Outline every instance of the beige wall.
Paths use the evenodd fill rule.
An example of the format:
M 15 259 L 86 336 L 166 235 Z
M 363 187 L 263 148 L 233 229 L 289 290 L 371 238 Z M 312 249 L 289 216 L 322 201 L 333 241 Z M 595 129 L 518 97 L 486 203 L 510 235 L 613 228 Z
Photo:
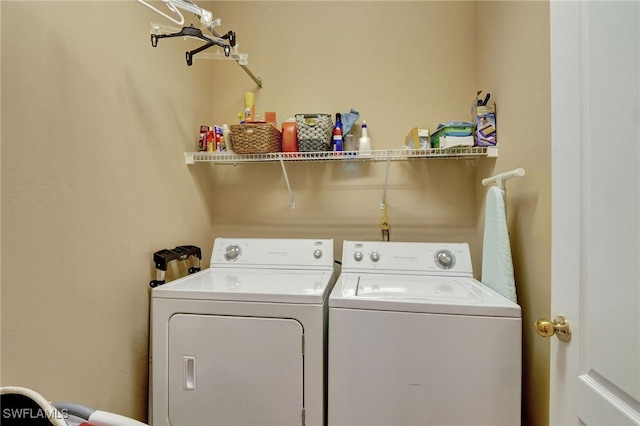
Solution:
M 526 176 L 506 182 L 508 222 L 510 233 L 518 298 L 523 314 L 523 371 L 525 418 L 530 425 L 548 425 L 549 373 L 549 341 L 535 334 L 534 323 L 540 317 L 549 317 L 550 305 L 551 259 L 551 189 L 549 11 L 548 2 L 479 2 L 477 20 L 482 26 L 478 31 L 478 87 L 490 89 L 497 102 L 500 155 L 493 167 L 493 172 L 503 172 L 519 167 L 526 168 Z M 480 223 L 478 229 L 482 229 L 485 223 Z M 478 190 L 484 194 L 486 188 Z
M 166 43 L 161 50 L 150 47 L 148 11 L 134 2 L 24 2 L 2 1 L 2 367 L 2 385 L 30 386 L 52 400 L 69 400 L 142 418 L 146 418 L 148 322 L 148 283 L 154 276 L 152 252 L 181 244 L 195 244 L 211 251 L 212 221 L 207 206 L 184 163 L 184 154 L 200 124 L 211 115 L 203 94 L 211 91 L 212 65 L 206 63 L 191 69 L 186 68 L 182 43 Z
M 295 237 L 334 238 L 337 257 L 344 239 L 380 239 L 380 206 L 386 163 L 303 163 L 286 165 L 297 206 L 292 210 L 279 164 L 185 166 L 183 152 L 196 149 L 199 124 L 235 123 L 244 91 L 255 91 L 257 112 L 276 111 L 280 121 L 298 112 L 344 112 L 354 107 L 369 124 L 374 149 L 401 148 L 405 134 L 414 125 L 434 129 L 439 122 L 468 119 L 471 98 L 478 88 L 492 92 L 499 109 L 500 156 L 497 160 L 392 162 L 387 199 L 392 241 L 469 241 L 478 278 L 480 274 L 484 192 L 478 181 L 491 173 L 525 166 L 528 176 L 509 186 L 509 214 L 519 295 L 526 321 L 547 313 L 549 281 L 549 133 L 548 4 L 544 2 L 198 2 L 222 18 L 222 30 L 236 30 L 241 49 L 249 54 L 249 68 L 265 82 L 261 90 L 233 61 L 198 61 L 186 67 L 183 52 L 198 42 L 164 39 L 154 50 L 149 43 L 149 21 L 169 23 L 135 2 L 2 2 L 2 383 L 34 387 L 48 398 L 72 400 L 144 419 L 147 393 L 148 281 L 153 278 L 152 252 L 185 243 L 202 246 L 206 266 L 214 236 Z M 547 411 L 548 347 L 535 340 L 525 325 L 525 398 L 530 424 L 542 424 Z M 530 138 L 533 119 L 543 129 L 540 138 Z M 21 31 L 25 22 L 39 31 Z
M 401 148 L 408 131 L 415 126 L 435 128 L 439 122 L 469 118 L 470 101 L 476 86 L 476 56 L 473 42 L 475 31 L 475 4 L 471 2 L 260 2 L 215 2 L 213 11 L 223 17 L 223 23 L 236 31 L 241 48 L 249 52 L 250 69 L 265 82 L 261 90 L 235 63 L 214 64 L 213 118 L 219 124 L 236 121 L 236 113 L 243 108 L 242 94 L 246 91 L 256 92 L 256 112 L 277 111 L 279 121 L 303 112 L 345 112 L 353 108 L 367 121 L 374 149 Z M 287 165 L 297 209 L 291 211 L 285 182 L 279 164 L 192 168 L 211 207 L 215 234 L 253 236 L 256 232 L 274 236 L 334 237 L 338 242 L 344 239 L 380 239 L 380 209 L 386 164 L 303 163 Z M 467 240 L 474 238 L 476 209 L 473 188 L 476 165 L 471 162 L 436 162 L 395 163 L 391 165 L 387 198 L 392 239 L 399 240 Z M 337 255 L 341 254 L 341 244 L 336 243 Z

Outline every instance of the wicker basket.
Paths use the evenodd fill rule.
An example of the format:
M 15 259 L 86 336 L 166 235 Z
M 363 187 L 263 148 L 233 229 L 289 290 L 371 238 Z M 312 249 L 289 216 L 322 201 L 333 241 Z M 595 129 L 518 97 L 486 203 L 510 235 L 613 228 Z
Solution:
M 232 148 L 235 153 L 242 154 L 257 154 L 279 152 L 282 150 L 282 134 L 276 127 L 269 123 L 247 123 L 249 124 L 233 125 L 230 126 L 232 141 Z

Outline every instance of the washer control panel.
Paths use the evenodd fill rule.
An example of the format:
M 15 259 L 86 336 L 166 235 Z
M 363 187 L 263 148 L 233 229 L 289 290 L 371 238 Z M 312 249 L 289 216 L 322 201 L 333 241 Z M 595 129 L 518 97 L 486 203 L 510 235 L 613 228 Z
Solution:
M 422 274 L 455 275 L 471 276 L 473 271 L 468 243 L 437 243 L 415 242 L 385 242 L 363 241 L 343 241 L 342 271 L 357 270 L 362 271 L 373 270 Z
M 238 265 L 245 267 L 258 267 L 262 268 L 277 267 L 289 267 L 301 269 L 307 268 L 333 268 L 334 261 L 333 256 L 333 240 L 287 239 L 219 238 L 215 238 L 210 267 L 218 266 L 231 267 Z

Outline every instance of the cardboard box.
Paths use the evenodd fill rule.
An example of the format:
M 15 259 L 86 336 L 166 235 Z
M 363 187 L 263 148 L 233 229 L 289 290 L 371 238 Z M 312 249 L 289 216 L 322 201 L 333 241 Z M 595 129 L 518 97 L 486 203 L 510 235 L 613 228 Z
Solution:
M 496 108 L 494 104 L 482 106 L 478 106 L 476 110 L 475 123 L 474 121 L 476 144 L 478 146 L 497 146 Z
M 421 129 L 414 127 L 405 138 L 405 146 L 409 149 L 426 149 L 430 148 L 430 134 L 428 129 Z

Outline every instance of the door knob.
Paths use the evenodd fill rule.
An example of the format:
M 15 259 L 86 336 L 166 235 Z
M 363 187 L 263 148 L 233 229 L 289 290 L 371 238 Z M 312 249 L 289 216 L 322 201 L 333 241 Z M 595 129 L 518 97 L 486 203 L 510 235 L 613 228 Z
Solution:
M 556 316 L 553 322 L 547 319 L 540 319 L 535 323 L 536 331 L 540 336 L 545 337 L 550 337 L 555 334 L 560 341 L 565 342 L 569 342 L 571 339 L 571 332 L 569 324 L 563 316 Z

